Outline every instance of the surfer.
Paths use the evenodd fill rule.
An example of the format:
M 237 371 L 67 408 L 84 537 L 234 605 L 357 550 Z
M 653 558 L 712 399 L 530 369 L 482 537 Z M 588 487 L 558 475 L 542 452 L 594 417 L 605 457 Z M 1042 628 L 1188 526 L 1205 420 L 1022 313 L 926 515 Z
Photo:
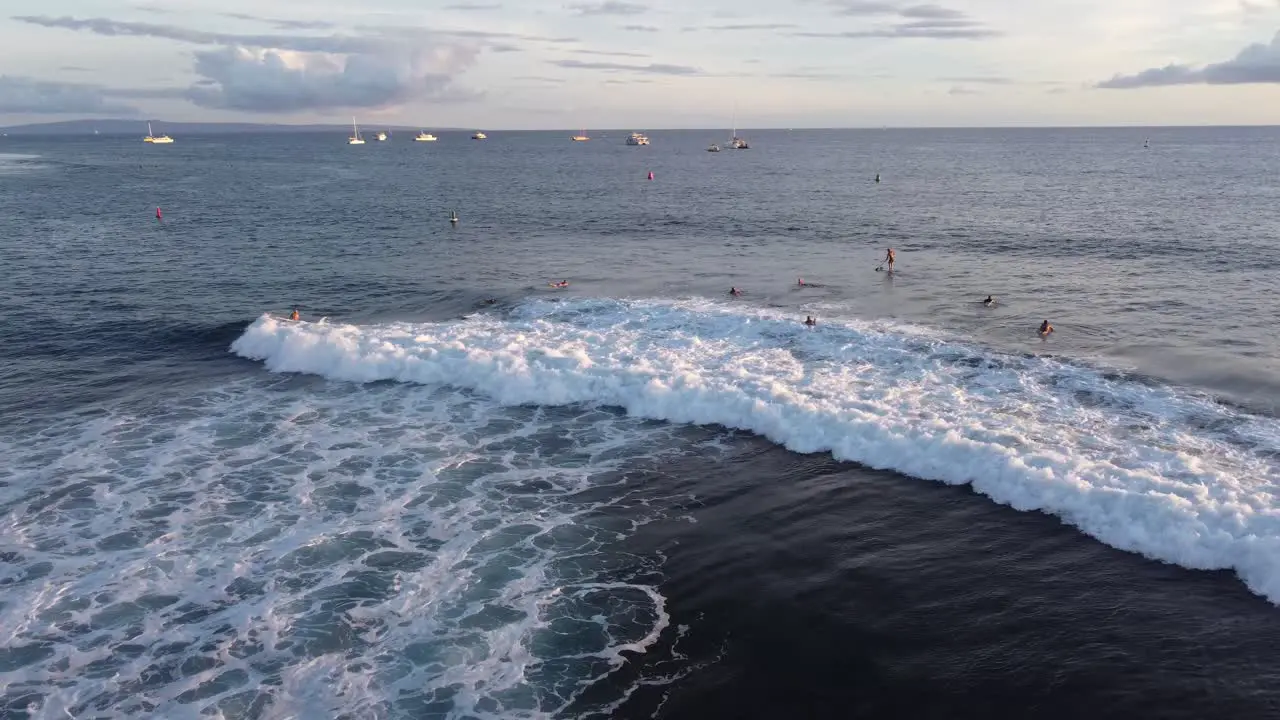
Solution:
M 289 319 L 293 321 L 300 321 L 300 314 L 297 308 L 295 307 L 290 314 Z
M 730 288 L 729 294 L 732 296 L 738 296 L 742 294 L 742 291 L 735 286 Z
M 988 295 L 982 303 L 986 306 L 992 306 L 996 304 L 996 301 L 992 295 Z
M 893 272 L 896 256 L 895 251 L 891 248 L 887 248 L 886 255 L 884 260 L 886 264 L 889 272 Z
M 810 316 L 806 316 L 804 323 L 807 326 L 812 326 L 816 325 L 816 319 Z
M 549 283 L 549 286 L 555 288 L 565 288 L 569 286 L 569 281 L 565 280 L 560 280 L 562 281 Z
M 1041 336 L 1044 337 L 1054 332 L 1054 329 L 1047 319 L 1042 322 L 1042 323 L 1038 331 Z

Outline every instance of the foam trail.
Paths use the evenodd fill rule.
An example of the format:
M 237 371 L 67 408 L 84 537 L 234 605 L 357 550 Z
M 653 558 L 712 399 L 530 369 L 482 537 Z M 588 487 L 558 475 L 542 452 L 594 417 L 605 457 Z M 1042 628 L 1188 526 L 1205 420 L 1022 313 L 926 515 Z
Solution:
M 664 598 L 651 584 L 655 567 L 616 548 L 618 540 L 679 502 L 633 486 L 627 476 L 688 449 L 667 427 L 609 412 L 503 408 L 470 392 L 400 385 L 296 387 L 252 377 L 209 393 L 159 399 L 135 413 L 119 408 L 97 419 L 67 418 L 16 443 L 0 442 L 0 707 L 32 717 L 299 718 L 357 717 L 552 718 L 628 660 L 623 651 L 647 652 L 670 627 Z
M 480 316 L 450 323 L 360 326 L 284 323 L 265 316 L 251 324 L 231 349 L 276 371 L 309 373 L 352 382 L 388 380 L 475 389 L 507 405 L 597 404 L 622 407 L 631 415 L 680 423 L 715 424 L 752 431 L 801 453 L 831 451 L 836 458 L 952 484 L 970 483 L 976 491 L 1018 509 L 1047 511 L 1112 546 L 1194 569 L 1234 569 L 1251 590 L 1280 603 L 1280 502 L 1277 492 L 1280 422 L 1232 410 L 1197 395 L 1047 358 L 1001 356 L 915 330 L 897 331 L 851 320 L 810 330 L 778 313 L 704 301 L 533 301 L 504 316 Z

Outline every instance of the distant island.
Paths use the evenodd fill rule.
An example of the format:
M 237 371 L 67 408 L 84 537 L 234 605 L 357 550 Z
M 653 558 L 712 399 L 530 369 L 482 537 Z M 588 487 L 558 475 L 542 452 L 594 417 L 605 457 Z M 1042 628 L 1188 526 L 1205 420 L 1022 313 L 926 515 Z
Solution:
M 191 135 L 266 133 L 350 133 L 350 124 L 318 124 L 300 125 L 278 124 L 151 121 L 156 134 Z M 87 119 L 18 125 L 0 128 L 0 132 L 10 135 L 92 135 L 96 132 L 102 135 L 136 135 L 140 137 L 147 133 L 146 121 L 111 119 Z M 373 132 L 384 130 L 392 132 L 419 132 L 419 127 L 397 126 L 387 126 L 371 123 L 362 125 L 362 130 Z M 430 127 L 431 132 L 471 132 L 458 128 L 444 128 Z

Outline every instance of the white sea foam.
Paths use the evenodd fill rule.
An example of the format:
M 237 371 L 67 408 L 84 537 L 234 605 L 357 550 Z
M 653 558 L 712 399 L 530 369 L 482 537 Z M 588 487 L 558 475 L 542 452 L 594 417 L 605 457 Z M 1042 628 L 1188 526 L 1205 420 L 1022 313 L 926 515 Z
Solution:
M 1252 590 L 1280 603 L 1280 499 L 1277 494 L 1280 423 L 1222 406 L 1203 396 L 1049 358 L 998 355 L 922 332 L 904 332 L 851 320 L 808 328 L 776 312 L 707 301 L 649 301 L 572 300 L 531 302 L 504 316 L 478 316 L 455 322 L 366 326 L 280 322 L 263 316 L 232 345 L 241 356 L 263 360 L 269 369 L 358 382 L 389 380 L 476 390 L 506 405 L 601 405 L 622 407 L 631 415 L 680 423 L 716 424 L 756 432 L 801 453 L 831 451 L 836 457 L 939 482 L 971 484 L 976 491 L 1019 509 L 1049 512 L 1109 545 L 1194 569 L 1233 569 Z
M 623 662 L 623 650 L 646 651 L 668 627 L 665 601 L 653 586 L 628 580 L 627 566 L 649 573 L 642 560 L 619 555 L 616 542 L 655 512 L 620 471 L 681 446 L 667 439 L 673 428 L 598 410 L 505 409 L 471 393 L 444 388 L 283 383 L 260 377 L 178 402 L 167 400 L 144 412 L 119 410 L 96 420 L 67 420 L 39 435 L 0 447 L 0 708 L 41 718 L 116 716 L 324 718 L 365 717 L 535 718 L 553 716 Z

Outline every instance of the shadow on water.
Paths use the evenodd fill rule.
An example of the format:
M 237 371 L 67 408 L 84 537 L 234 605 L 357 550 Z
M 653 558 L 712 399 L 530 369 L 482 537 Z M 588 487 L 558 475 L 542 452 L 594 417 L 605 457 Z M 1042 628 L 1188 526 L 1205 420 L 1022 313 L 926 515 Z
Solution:
M 675 472 L 701 503 L 691 514 L 694 521 L 647 526 L 630 542 L 638 551 L 666 556 L 664 592 L 675 624 L 693 628 L 674 645 L 698 669 L 669 687 L 659 683 L 638 692 L 618 717 L 648 717 L 656 706 L 662 718 L 894 717 L 931 718 L 1041 717 L 1048 718 L 1264 718 L 1280 711 L 1270 653 L 1280 638 L 1280 616 L 1229 572 L 1194 572 L 1109 548 L 1044 514 L 1017 512 L 964 488 L 926 482 L 815 456 L 799 456 L 757 439 L 745 439 L 746 448 L 729 463 L 683 468 Z M 662 677 L 662 660 L 639 674 Z

